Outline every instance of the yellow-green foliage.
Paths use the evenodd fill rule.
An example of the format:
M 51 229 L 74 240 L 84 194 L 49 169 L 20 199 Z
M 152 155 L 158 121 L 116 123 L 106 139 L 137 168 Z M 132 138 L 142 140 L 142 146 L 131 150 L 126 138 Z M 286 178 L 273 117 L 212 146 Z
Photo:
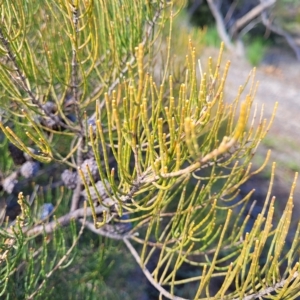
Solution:
M 116 0 L 112 1 L 51 0 L 39 1 L 1 1 L 0 46 L 1 128 L 8 140 L 34 159 L 56 167 L 61 172 L 72 168 L 77 176 L 76 187 L 68 193 L 62 188 L 47 198 L 55 204 L 54 219 L 38 220 L 33 213 L 44 201 L 33 192 L 27 199 L 20 193 L 21 214 L 14 223 L 5 222 L 5 212 L 3 207 L 1 235 L 2 239 L 0 293 L 9 299 L 19 297 L 30 299 L 45 298 L 48 279 L 61 268 L 71 265 L 79 238 L 86 229 L 97 234 L 124 242 L 148 279 L 160 295 L 172 299 L 252 299 L 263 297 L 274 299 L 292 299 L 299 295 L 299 226 L 289 250 L 284 249 L 292 214 L 294 184 L 281 220 L 273 226 L 274 202 L 271 193 L 275 165 L 273 166 L 271 182 L 266 201 L 252 228 L 246 233 L 250 215 L 247 210 L 252 192 L 237 202 L 238 188 L 266 165 L 269 155 L 259 169 L 253 170 L 251 160 L 273 120 L 266 121 L 257 108 L 251 110 L 256 88 L 253 73 L 247 80 L 249 85 L 241 86 L 235 99 L 230 103 L 224 101 L 224 90 L 229 64 L 222 64 L 223 44 L 217 62 L 208 57 L 207 70 L 203 68 L 192 42 L 187 39 L 185 66 L 172 65 L 173 50 L 171 40 L 176 38 L 176 33 L 172 32 L 172 22 L 178 8 L 169 1 Z M 93 156 L 100 177 L 96 180 L 91 165 L 84 163 L 86 154 Z M 19 295 L 14 294 L 14 279 L 22 267 Z M 187 264 L 194 270 L 182 280 L 177 276 Z M 189 295 L 180 296 L 178 286 L 189 286 Z M 167 21 L 169 35 L 166 40 L 161 34 Z M 119 224 L 127 225 L 126 233 L 115 230 Z M 170 71 L 179 69 L 181 76 L 175 80 Z M 154 261 L 156 266 L 150 271 L 147 266 Z M 83 192 L 88 200 L 82 205 Z M 55 254 L 48 254 L 49 246 Z M 78 231 L 75 222 L 82 225 Z M 101 276 L 101 270 L 94 277 Z

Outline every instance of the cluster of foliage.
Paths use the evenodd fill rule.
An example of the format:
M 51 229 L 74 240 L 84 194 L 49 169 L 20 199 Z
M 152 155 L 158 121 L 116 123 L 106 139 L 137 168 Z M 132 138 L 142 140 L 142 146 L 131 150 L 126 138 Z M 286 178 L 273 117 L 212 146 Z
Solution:
M 0 278 L 0 296 L 7 299 L 54 299 L 58 292 L 52 277 L 66 269 L 76 276 L 81 276 L 79 293 L 87 299 L 99 299 L 103 277 L 109 268 L 103 260 L 112 239 L 124 243 L 148 280 L 157 290 L 161 298 L 178 299 L 253 299 L 266 296 L 275 299 L 294 299 L 299 293 L 299 226 L 289 250 L 284 250 L 292 216 L 293 190 L 280 220 L 274 225 L 274 200 L 271 196 L 271 185 L 264 205 L 254 224 L 249 227 L 250 219 L 255 203 L 249 203 L 252 192 L 242 198 L 238 198 L 240 185 L 262 169 L 253 170 L 251 160 L 259 144 L 266 134 L 270 125 L 257 110 L 251 110 L 256 88 L 253 77 L 249 77 L 250 87 L 241 86 L 235 99 L 228 105 L 224 100 L 224 90 L 229 64 L 221 66 L 222 48 L 216 64 L 209 57 L 206 71 L 199 60 L 191 41 L 187 44 L 187 56 L 177 78 L 169 71 L 179 69 L 171 65 L 172 23 L 180 4 L 169 1 L 117 0 L 110 1 L 76 0 L 24 0 L 4 1 L 0 4 L 1 15 L 0 32 L 1 138 L 4 156 L 1 162 L 2 176 Z M 187 265 L 194 269 L 188 277 L 180 278 L 180 274 Z M 91 259 L 77 267 L 76 253 Z M 99 241 L 79 243 L 92 233 Z M 169 38 L 164 40 L 162 31 L 168 25 Z M 182 285 L 188 286 L 183 296 L 181 289 Z M 95 269 L 93 258 L 99 263 Z

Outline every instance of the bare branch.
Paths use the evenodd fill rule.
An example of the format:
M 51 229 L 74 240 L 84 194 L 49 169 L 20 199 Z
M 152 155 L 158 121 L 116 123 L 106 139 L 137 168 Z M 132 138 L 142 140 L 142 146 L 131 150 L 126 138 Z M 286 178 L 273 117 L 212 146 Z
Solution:
M 73 18 L 72 18 L 74 29 L 74 38 L 72 44 L 72 50 L 71 73 L 72 79 L 71 85 L 74 99 L 74 103 L 76 118 L 78 123 L 80 127 L 81 135 L 83 135 L 84 131 L 84 130 L 81 118 L 80 111 L 79 95 L 78 88 L 79 80 L 77 55 L 78 41 L 78 26 L 79 18 L 78 13 L 79 15 L 78 5 L 77 7 L 73 5 L 72 6 L 72 10 Z
M 80 194 L 82 187 L 82 181 L 78 178 L 75 189 L 73 192 L 71 203 L 70 212 L 75 211 L 78 207 L 78 206 L 80 199 Z M 80 137 L 79 144 L 79 146 L 77 150 L 77 154 L 76 161 L 77 167 L 81 166 L 83 162 L 83 152 L 84 142 L 84 138 Z
M 145 46 L 151 35 L 154 30 L 155 25 L 160 15 L 163 8 L 162 4 L 154 15 L 152 19 L 153 20 L 148 21 L 148 23 L 146 26 L 144 38 L 141 43 L 144 47 Z M 133 54 L 128 62 L 127 60 L 125 67 L 121 70 L 118 78 L 113 82 L 112 82 L 108 88 L 108 94 L 110 95 L 112 92 L 120 82 L 120 78 L 127 73 L 128 69 L 128 63 L 130 67 L 131 66 L 132 66 L 136 60 L 135 56 Z M 104 84 L 100 84 L 91 94 L 91 95 L 86 101 L 87 103 L 96 95 L 104 88 Z M 95 112 L 91 118 L 91 119 L 95 118 Z M 104 100 L 101 104 L 101 107 L 104 106 Z
M 85 225 L 86 219 L 86 215 L 84 212 L 84 219 L 83 219 L 81 228 L 78 235 L 74 241 L 73 242 L 71 246 L 65 254 L 51 270 L 45 276 L 45 278 L 38 287 L 27 299 L 34 299 L 34 297 L 42 288 L 46 283 L 48 278 L 50 278 L 57 269 L 61 267 L 62 264 L 66 261 L 77 244 L 79 240 L 83 233 Z M 85 203 L 84 211 L 86 211 L 86 205 Z
M 266 8 L 270 7 L 276 3 L 276 0 L 269 0 L 262 2 L 242 17 L 238 19 L 232 27 L 231 31 L 231 35 L 234 36 L 239 30 L 245 26 L 254 19 L 258 17 Z
M 124 238 L 123 240 L 125 244 L 135 259 L 138 264 L 141 268 L 144 274 L 149 281 L 160 293 L 162 295 L 169 299 L 176 300 L 188 300 L 188 299 L 175 296 L 171 294 L 166 290 L 159 284 L 156 282 L 155 281 L 152 276 L 148 269 L 144 266 L 140 259 L 140 257 L 132 245 L 127 238 Z
M 72 56 L 71 67 L 72 81 L 71 85 L 75 104 L 75 110 L 76 118 L 80 128 L 81 136 L 85 135 L 84 134 L 84 129 L 82 120 L 80 112 L 79 93 L 78 88 L 79 80 L 77 55 L 78 47 L 78 37 L 79 17 L 78 2 L 77 6 L 73 5 L 71 6 L 72 10 L 73 18 L 72 18 L 74 29 L 74 38 L 72 44 Z M 82 182 L 79 180 L 77 180 L 77 184 L 72 196 L 71 206 L 70 210 L 71 212 L 77 209 L 79 204 L 81 188 L 82 188 Z M 77 154 L 76 161 L 77 167 L 81 166 L 83 162 L 83 151 L 85 144 L 85 138 L 81 137 L 79 139 L 79 146 L 77 150 Z
M 29 236 L 42 234 L 44 233 L 48 234 L 52 232 L 57 229 L 58 226 L 65 226 L 69 224 L 73 219 L 77 220 L 84 217 L 86 214 L 86 217 L 92 216 L 92 209 L 89 207 L 85 209 L 84 207 L 83 207 L 67 214 L 61 217 L 56 220 L 52 221 L 47 224 L 39 225 L 34 227 L 30 229 L 28 228 L 24 228 L 23 231 L 24 232 Z M 104 207 L 100 206 L 99 206 L 95 208 L 95 210 L 96 214 L 100 214 L 104 211 Z
M 291 279 L 282 280 L 271 287 L 269 287 L 257 293 L 244 297 L 242 300 L 248 300 L 257 299 L 269 294 L 270 294 L 280 288 L 284 287 L 284 286 L 287 282 L 291 282 L 299 276 L 299 272 L 296 271 L 293 275 Z M 241 298 L 236 298 L 232 300 L 237 300 Z
M 85 221 L 85 227 L 92 231 L 93 232 L 99 235 L 103 236 L 116 240 L 123 240 L 124 238 L 128 238 L 131 236 L 126 234 L 125 235 L 117 234 L 119 233 L 105 231 L 103 228 L 96 228 L 93 223 L 87 221 L 86 223 Z M 81 219 L 80 222 L 82 222 Z
M 238 50 L 237 49 L 232 42 L 227 32 L 226 33 L 225 25 L 224 21 L 219 9 L 215 3 L 214 0 L 207 0 L 207 2 L 212 13 L 216 21 L 217 29 L 218 32 L 220 37 L 223 41 L 227 49 L 231 51 L 231 52 L 235 52 Z
M 238 0 L 234 0 L 230 6 L 224 18 L 225 25 L 226 24 L 227 24 L 232 17 L 233 14 L 237 6 L 238 2 Z
M 284 37 L 287 42 L 294 52 L 296 56 L 298 61 L 300 61 L 300 48 L 296 43 L 292 36 L 281 28 L 270 22 L 267 16 L 267 14 L 265 11 L 261 13 L 261 15 L 263 24 L 271 31 L 274 32 L 279 35 Z
M 78 129 L 74 127 L 69 126 L 46 109 L 43 106 L 40 102 L 36 97 L 30 88 L 27 83 L 28 80 L 22 72 L 17 62 L 16 57 L 13 52 L 10 45 L 8 40 L 5 37 L 1 28 L 0 26 L 0 41 L 4 47 L 7 53 L 7 55 L 9 59 L 12 63 L 14 67 L 14 71 L 16 72 L 18 77 L 20 81 L 16 83 L 18 84 L 20 88 L 24 90 L 28 95 L 34 105 L 35 105 L 57 124 L 63 128 L 68 129 L 72 132 L 77 133 L 78 133 Z M 14 82 L 13 78 L 12 79 Z
M 202 4 L 203 2 L 203 0 L 196 0 L 194 1 L 193 1 L 191 6 L 188 11 L 189 16 L 192 16 Z

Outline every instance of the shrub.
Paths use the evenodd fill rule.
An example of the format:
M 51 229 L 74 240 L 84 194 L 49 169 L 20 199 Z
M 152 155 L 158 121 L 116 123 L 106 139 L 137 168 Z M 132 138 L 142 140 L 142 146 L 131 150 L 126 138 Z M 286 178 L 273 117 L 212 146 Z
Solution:
M 71 290 L 92 299 L 106 298 L 105 290 L 99 296 L 105 275 L 109 270 L 105 259 L 112 239 L 124 243 L 146 277 L 160 295 L 170 299 L 198 299 L 210 297 L 217 299 L 251 299 L 271 294 L 275 297 L 291 299 L 299 293 L 298 256 L 298 229 L 290 249 L 283 251 L 290 225 L 293 203 L 292 195 L 277 225 L 272 227 L 275 198 L 270 198 L 271 188 L 261 212 L 251 227 L 249 220 L 255 204 L 249 201 L 252 192 L 238 199 L 239 186 L 264 167 L 254 171 L 250 161 L 269 127 L 264 119 L 251 117 L 251 107 L 255 91 L 253 81 L 247 93 L 242 86 L 231 104 L 224 102 L 224 87 L 229 65 L 221 66 L 222 47 L 215 68 L 211 58 L 206 69 L 198 68 L 197 55 L 190 40 L 188 45 L 185 65 L 179 82 L 174 80 L 170 73 L 172 26 L 172 19 L 178 8 L 169 1 L 116 0 L 112 1 L 36 1 L 17 0 L 2 2 L 0 27 L 1 63 L 0 75 L 2 112 L 1 119 L 3 154 L 6 158 L 1 161 L 3 173 L 2 186 L 7 202 L 2 204 L 0 293 L 3 298 L 14 299 L 60 298 L 61 286 L 56 286 L 55 275 L 66 281 L 73 274 L 76 285 L 65 288 L 66 298 Z M 162 39 L 161 32 L 167 21 L 170 26 L 167 42 Z M 64 277 L 61 273 L 64 268 L 72 272 Z

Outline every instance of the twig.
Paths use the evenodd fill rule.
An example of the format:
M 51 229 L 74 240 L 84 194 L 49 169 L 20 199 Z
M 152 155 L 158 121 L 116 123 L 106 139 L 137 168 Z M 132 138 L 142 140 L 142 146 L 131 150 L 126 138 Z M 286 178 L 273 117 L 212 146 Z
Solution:
M 241 30 L 239 33 L 239 38 L 243 37 L 244 35 L 254 28 L 257 24 L 261 23 L 261 19 L 259 18 L 257 18 L 255 19 L 249 23 L 242 29 Z
M 265 11 L 261 13 L 261 15 L 263 24 L 271 31 L 274 32 L 279 35 L 283 36 L 287 42 L 294 52 L 296 56 L 298 61 L 300 61 L 300 49 L 297 45 L 292 36 L 281 28 L 273 24 L 269 21 L 267 17 L 267 13 Z
M 73 94 L 74 99 L 74 103 L 76 118 L 79 125 L 80 126 L 81 136 L 84 134 L 84 130 L 81 118 L 80 111 L 79 95 L 78 88 L 79 80 L 77 56 L 77 52 L 78 34 L 79 30 L 78 29 L 78 23 L 79 19 L 78 12 L 79 14 L 78 8 L 71 4 L 73 17 L 72 19 L 74 28 L 74 38 L 72 44 L 72 51 L 71 72 L 71 86 Z
M 180 169 L 180 170 L 167 173 L 161 173 L 158 175 L 151 175 L 147 177 L 146 178 L 146 174 L 145 174 L 143 179 L 139 180 L 139 184 L 152 183 L 161 178 L 168 178 L 177 177 L 195 172 L 207 167 L 217 163 L 216 161 L 211 161 L 214 159 L 218 156 L 223 155 L 220 157 L 220 161 L 221 160 L 228 156 L 228 153 L 222 151 L 224 151 L 223 145 L 227 149 L 225 150 L 229 152 L 229 151 L 236 141 L 235 138 L 231 138 L 230 140 L 226 142 L 222 142 L 220 146 L 204 156 L 204 157 L 197 161 L 196 161 L 183 169 Z
M 148 25 L 146 29 L 145 30 L 145 34 L 143 39 L 141 43 L 144 47 L 145 46 L 154 29 L 154 26 L 159 17 L 163 7 L 161 4 L 159 8 L 156 12 L 152 20 L 148 21 Z M 126 62 L 126 66 L 121 70 L 118 78 L 116 78 L 114 82 L 112 82 L 108 88 L 107 92 L 109 96 L 115 88 L 120 82 L 120 80 L 121 76 L 127 73 L 128 69 L 128 65 L 132 66 L 136 59 L 134 55 L 132 55 L 129 61 Z M 90 99 L 97 95 L 101 89 L 103 89 L 104 85 L 103 83 L 103 85 L 99 85 L 91 94 Z M 95 118 L 96 114 L 95 112 L 91 118 Z M 101 105 L 101 108 L 104 104 L 104 100 Z M 88 104 L 89 100 L 89 99 L 85 100 Z
M 164 243 L 160 243 L 159 241 L 151 242 L 152 241 L 147 241 L 147 245 L 151 247 L 154 247 L 158 249 L 168 249 L 168 245 L 170 244 L 174 244 L 176 242 L 181 242 L 183 238 L 173 238 L 167 241 L 164 241 Z M 181 255 L 187 254 L 195 256 L 202 256 L 212 254 L 213 254 L 218 250 L 215 248 L 212 249 L 203 251 L 197 250 L 193 252 L 189 251 L 189 252 L 182 250 L 177 250 L 174 252 L 179 253 L 179 251 Z M 222 250 L 232 249 L 232 247 L 237 247 L 241 245 L 245 241 L 238 241 L 233 244 L 227 245 L 223 247 L 222 246 Z M 143 245 L 146 241 L 135 236 L 131 239 L 138 243 Z M 160 217 L 163 218 L 165 214 L 161 214 Z M 169 250 L 171 251 L 175 251 L 170 247 Z
M 94 225 L 93 223 L 87 221 L 86 223 L 85 221 L 85 227 L 92 231 L 93 232 L 99 235 L 110 238 L 116 240 L 123 240 L 125 237 L 128 238 L 131 236 L 126 234 L 125 235 L 117 234 L 119 233 L 109 232 L 101 228 L 97 229 Z M 82 222 L 80 219 L 79 222 Z
M 34 293 L 33 293 L 27 298 L 28 300 L 33 299 L 34 299 L 34 296 L 40 291 L 47 281 L 47 279 L 51 277 L 56 270 L 60 267 L 69 256 L 77 244 L 80 238 L 83 233 L 85 227 L 86 215 L 84 212 L 84 217 L 81 228 L 78 235 L 75 240 L 74 240 L 72 245 L 68 250 L 66 253 L 59 261 L 45 276 L 45 278 L 41 283 Z M 86 204 L 84 208 L 84 211 L 86 211 Z
M 219 9 L 218 8 L 214 1 L 215 0 L 207 0 L 207 2 L 212 13 L 216 21 L 217 29 L 217 30 L 227 49 L 231 51 L 232 52 L 236 52 L 237 49 L 236 48 L 231 41 L 227 32 L 226 31 L 224 21 Z
M 7 56 L 12 63 L 15 71 L 20 81 L 16 81 L 16 82 L 20 87 L 22 89 L 26 92 L 34 105 L 38 106 L 41 111 L 43 112 L 57 124 L 62 127 L 76 133 L 79 131 L 76 128 L 69 126 L 62 121 L 58 118 L 56 118 L 53 114 L 43 107 L 43 106 L 35 96 L 30 88 L 27 83 L 28 79 L 26 77 L 21 71 L 16 59 L 16 54 L 15 56 L 8 41 L 5 37 L 1 28 L 0 26 L 0 40 L 6 51 L 7 52 Z
M 148 269 L 142 264 L 140 257 L 132 245 L 129 241 L 128 238 L 123 238 L 123 240 L 125 244 L 136 261 L 141 268 L 144 274 L 149 281 L 160 293 L 162 295 L 169 299 L 176 300 L 188 300 L 188 299 L 175 296 L 171 294 L 160 285 L 159 283 L 155 282 L 155 281 L 152 276 Z
M 191 7 L 188 10 L 189 17 L 191 18 L 200 6 L 202 5 L 203 1 L 204 0 L 196 0 L 191 3 Z
M 228 24 L 228 23 L 232 17 L 233 14 L 238 4 L 238 0 L 234 0 L 230 5 L 230 6 L 224 18 L 224 23 L 227 24 Z
M 287 280 L 283 280 L 278 283 L 277 283 L 271 287 L 269 287 L 257 293 L 250 295 L 246 296 L 241 300 L 250 300 L 260 298 L 268 294 L 270 294 L 280 288 L 281 288 L 286 284 L 288 280 L 286 279 Z M 299 276 L 299 272 L 296 271 L 295 273 L 289 281 L 290 282 L 292 281 Z M 241 298 L 236 298 L 232 300 L 238 300 Z
M 75 111 L 77 121 L 80 127 L 81 137 L 79 137 L 79 146 L 77 152 L 76 163 L 77 167 L 81 166 L 83 162 L 83 150 L 85 145 L 84 130 L 83 124 L 80 112 L 79 94 L 78 89 L 79 80 L 78 67 L 77 55 L 78 45 L 77 47 L 78 41 L 78 34 L 79 30 L 78 28 L 79 16 L 78 3 L 77 6 L 71 5 L 73 17 L 72 19 L 74 28 L 74 37 L 72 45 L 72 50 L 71 73 L 72 79 L 71 85 L 73 94 Z M 70 211 L 71 212 L 77 209 L 79 203 L 80 197 L 80 193 L 82 188 L 82 184 L 81 180 L 77 180 L 77 184 L 72 196 Z
M 17 272 L 21 272 L 25 266 L 27 263 L 28 265 L 28 261 L 25 260 L 21 263 L 9 273 L 9 277 L 13 275 L 13 274 Z M 42 246 L 32 254 L 32 258 L 33 258 L 37 257 L 41 252 L 42 254 L 43 248 L 45 246 Z M 47 239 L 46 242 L 47 246 L 51 241 L 51 239 Z
M 80 195 L 82 187 L 82 182 L 78 175 L 78 179 L 77 181 L 75 190 L 73 192 L 71 203 L 70 212 L 75 211 L 78 207 L 78 206 L 80 199 Z M 84 138 L 82 137 L 80 137 L 79 144 L 79 146 L 77 150 L 77 154 L 76 161 L 77 167 L 79 167 L 82 165 L 83 161 L 83 156 Z
M 22 231 L 29 236 L 43 234 L 48 234 L 52 232 L 57 229 L 58 226 L 64 226 L 68 225 L 71 221 L 72 219 L 77 220 L 84 217 L 85 216 L 87 217 L 92 216 L 92 210 L 90 207 L 86 209 L 85 208 L 81 208 L 67 214 L 57 219 L 46 224 L 36 226 L 30 229 L 25 227 Z M 96 214 L 100 214 L 104 211 L 104 207 L 100 206 L 99 206 L 95 208 L 95 210 Z
M 231 31 L 231 35 L 233 36 L 242 28 L 248 23 L 250 22 L 257 17 L 267 8 L 275 4 L 276 2 L 276 0 L 269 0 L 262 2 L 256 6 L 242 17 L 238 19 L 232 27 Z
M 76 187 L 73 192 L 72 197 L 70 211 L 71 212 L 75 211 L 78 207 L 78 206 L 80 199 L 81 190 L 82 186 L 82 183 L 79 177 L 76 184 Z M 78 149 L 77 151 L 79 151 Z

